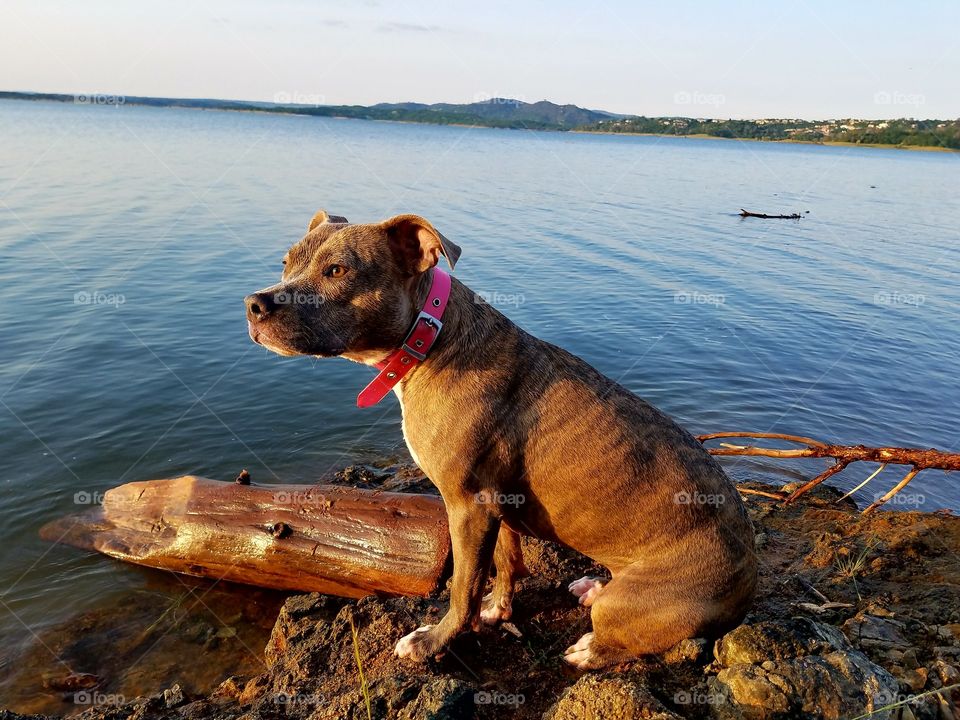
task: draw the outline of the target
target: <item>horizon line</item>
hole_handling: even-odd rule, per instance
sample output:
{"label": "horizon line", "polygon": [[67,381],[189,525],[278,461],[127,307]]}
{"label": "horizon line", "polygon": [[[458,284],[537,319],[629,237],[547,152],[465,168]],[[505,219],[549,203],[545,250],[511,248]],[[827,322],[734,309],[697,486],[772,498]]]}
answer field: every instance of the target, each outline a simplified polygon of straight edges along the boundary
{"label": "horizon line", "polygon": [[[210,101],[215,102],[298,108],[335,108],[342,107],[371,108],[381,105],[415,104],[427,106],[440,105],[466,106],[478,104],[489,104],[497,100],[504,104],[514,104],[531,105],[543,102],[559,107],[570,106],[583,110],[607,115],[615,119],[643,118],[656,119],[666,119],[677,118],[718,121],[795,120],[805,122],[825,122],[845,120],[863,120],[878,122],[901,120],[918,121],[958,121],[960,118],[927,118],[900,116],[873,119],[855,116],[806,118],[798,116],[736,117],[720,117],[685,115],[648,115],[628,113],[618,113],[601,109],[589,108],[571,103],[559,103],[545,98],[532,102],[515,98],[497,96],[471,102],[424,102],[412,100],[394,101],[382,101],[372,104],[326,103],[302,103],[210,97],[182,97],[155,95],[135,95],[120,93],[92,92],[50,92],[30,90],[10,90],[2,89],[0,96],[11,94],[44,97],[72,97],[76,100],[83,98],[103,98],[105,101],[81,101],[77,104],[104,105],[123,105],[128,98],[135,100]],[[282,93],[295,97],[298,93]],[[113,102],[106,101],[114,98]]]}

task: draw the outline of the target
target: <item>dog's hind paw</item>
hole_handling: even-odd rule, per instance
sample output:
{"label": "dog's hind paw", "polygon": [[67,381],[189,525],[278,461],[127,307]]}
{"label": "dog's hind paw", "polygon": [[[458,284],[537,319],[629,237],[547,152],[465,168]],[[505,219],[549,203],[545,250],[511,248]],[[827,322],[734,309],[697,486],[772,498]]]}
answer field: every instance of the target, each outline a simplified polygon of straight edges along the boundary
{"label": "dog's hind paw", "polygon": [[591,632],[585,634],[573,645],[568,648],[564,653],[564,661],[573,666],[579,669],[585,669],[592,666],[594,658],[590,647],[595,633]]}
{"label": "dog's hind paw", "polygon": [[480,618],[483,623],[489,625],[495,625],[499,622],[509,620],[512,615],[512,604],[508,603],[505,605],[491,593],[484,596],[481,608]]}
{"label": "dog's hind paw", "polygon": [[596,577],[585,576],[569,584],[568,590],[578,598],[580,604],[586,607],[590,607],[595,601],[604,587],[605,583]]}

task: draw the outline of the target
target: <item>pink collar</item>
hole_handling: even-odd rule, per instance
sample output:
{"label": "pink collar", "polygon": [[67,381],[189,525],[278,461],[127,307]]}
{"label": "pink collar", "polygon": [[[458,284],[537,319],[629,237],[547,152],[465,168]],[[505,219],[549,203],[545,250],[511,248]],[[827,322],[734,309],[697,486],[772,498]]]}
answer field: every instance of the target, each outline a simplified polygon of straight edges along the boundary
{"label": "pink collar", "polygon": [[442,328],[442,317],[449,299],[451,287],[451,277],[438,267],[433,267],[431,286],[423,306],[418,316],[400,348],[391,353],[385,360],[377,364],[381,372],[358,394],[357,405],[362,408],[373,406],[385,397],[389,392],[407,373],[424,360],[437,339]]}

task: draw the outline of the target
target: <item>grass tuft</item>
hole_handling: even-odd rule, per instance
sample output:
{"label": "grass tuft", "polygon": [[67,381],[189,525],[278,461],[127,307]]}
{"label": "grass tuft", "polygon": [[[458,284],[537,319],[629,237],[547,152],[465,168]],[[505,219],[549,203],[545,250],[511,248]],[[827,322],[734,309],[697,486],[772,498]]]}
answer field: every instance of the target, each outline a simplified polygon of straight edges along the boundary
{"label": "grass tuft", "polygon": [[858,584],[857,579],[866,564],[870,552],[877,546],[878,542],[875,538],[871,538],[865,545],[860,552],[843,557],[838,557],[835,561],[835,565],[839,575],[852,580],[859,601],[863,601]]}

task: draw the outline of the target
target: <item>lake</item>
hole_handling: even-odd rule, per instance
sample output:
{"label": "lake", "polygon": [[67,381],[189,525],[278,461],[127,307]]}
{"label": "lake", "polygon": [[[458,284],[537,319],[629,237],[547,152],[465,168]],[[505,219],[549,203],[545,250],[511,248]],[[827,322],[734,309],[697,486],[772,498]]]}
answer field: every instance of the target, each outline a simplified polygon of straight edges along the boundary
{"label": "lake", "polygon": [[[242,298],[279,278],[281,257],[319,207],[361,223],[411,211],[425,216],[464,250],[455,275],[532,333],[579,354],[608,375],[665,410],[694,432],[745,430],[797,433],[835,442],[921,446],[955,450],[960,440],[960,289],[960,154],[662,137],[629,137],[411,125],[247,113],[4,101],[0,103],[0,297],[3,301],[0,388],[2,478],[0,592],[0,705],[67,712],[57,693],[43,688],[38,675],[57,671],[56,633],[87,633],[92,655],[123,646],[131,659],[178,679],[174,649],[123,643],[173,616],[173,638],[199,627],[204,652],[233,652],[255,667],[279,598],[274,594],[207,586],[41,541],[36,532],[46,522],[98,501],[104,491],[123,482],[193,473],[229,480],[246,467],[257,482],[313,482],[344,465],[404,456],[398,404],[393,396],[372,409],[358,410],[354,398],[373,373],[348,361],[280,358],[248,340]],[[960,509],[960,481],[930,470],[917,478],[891,509]],[[727,461],[730,475],[781,483],[816,474],[823,464]],[[867,503],[903,476],[890,467],[856,498]],[[801,221],[740,219],[739,211],[802,212]],[[831,482],[850,489],[873,469],[855,466]],[[155,674],[123,691],[155,691]],[[218,655],[198,684],[216,682]],[[215,617],[196,621],[186,603]]]}

